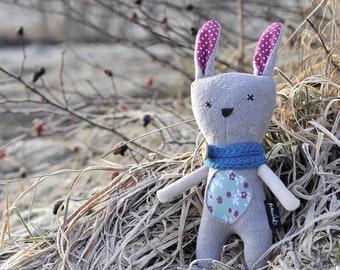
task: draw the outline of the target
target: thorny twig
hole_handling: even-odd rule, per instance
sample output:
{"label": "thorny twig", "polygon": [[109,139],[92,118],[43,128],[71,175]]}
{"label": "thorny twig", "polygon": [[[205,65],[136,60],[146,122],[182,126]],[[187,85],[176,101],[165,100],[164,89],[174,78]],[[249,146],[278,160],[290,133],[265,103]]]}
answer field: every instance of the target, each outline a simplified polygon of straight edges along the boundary
{"label": "thorny twig", "polygon": [[60,70],[59,74],[60,88],[64,102],[64,106],[67,107],[68,107],[68,102],[65,91],[64,84],[63,73],[64,75],[64,60],[67,48],[67,45],[65,44],[63,49],[62,54]]}
{"label": "thorny twig", "polygon": [[[111,132],[117,135],[123,139],[124,140],[129,141],[130,139],[125,136],[114,129],[108,127],[104,125],[101,125],[89,119],[84,115],[78,113],[70,109],[69,107],[61,105],[58,103],[53,101],[40,91],[34,86],[32,86],[25,82],[22,78],[15,75],[2,67],[0,67],[0,71],[10,77],[14,79],[24,86],[27,89],[31,92],[39,96],[42,100],[46,102],[52,106],[62,111],[64,111],[82,121],[86,122],[91,125]],[[140,147],[139,145],[134,142],[130,142],[135,145]]]}
{"label": "thorny twig", "polygon": [[317,35],[321,43],[323,48],[325,51],[328,57],[329,56],[330,56],[331,64],[332,62],[333,66],[339,69],[340,69],[340,67],[334,60],[331,54],[331,52],[328,48],[319,32],[314,25],[310,20],[308,17],[306,20],[315,32]]}
{"label": "thorny twig", "polygon": [[19,39],[20,44],[22,51],[23,56],[21,65],[19,71],[18,77],[21,77],[23,73],[24,69],[25,62],[27,57],[25,49],[24,34],[24,29],[25,28],[21,27],[17,30],[17,33],[16,33]]}

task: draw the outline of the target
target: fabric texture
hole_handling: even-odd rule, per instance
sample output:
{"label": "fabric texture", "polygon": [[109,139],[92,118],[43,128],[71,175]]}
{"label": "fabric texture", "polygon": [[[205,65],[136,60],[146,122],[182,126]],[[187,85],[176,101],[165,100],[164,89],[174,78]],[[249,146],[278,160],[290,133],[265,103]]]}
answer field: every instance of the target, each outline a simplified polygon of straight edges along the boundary
{"label": "fabric texture", "polygon": [[276,22],[272,24],[265,30],[261,36],[257,45],[253,60],[254,74],[260,76],[273,76],[273,72],[275,60],[282,32],[282,25]]}
{"label": "fabric texture", "polygon": [[205,72],[207,64],[212,55],[218,38],[219,28],[220,28],[219,24],[215,21],[208,21],[200,30],[200,32],[198,36],[198,41],[196,53],[196,56],[198,60],[201,70],[203,71],[203,75],[206,75]]}
{"label": "fabric texture", "polygon": [[215,75],[214,74],[214,60],[218,44],[220,30],[220,26],[218,22],[213,20],[210,20],[202,26],[198,33],[196,37],[195,54],[195,77],[196,79]]}
{"label": "fabric texture", "polygon": [[247,169],[255,168],[267,163],[263,148],[261,144],[257,143],[247,142],[249,143],[242,143],[220,146],[208,145],[208,157],[205,162],[205,166],[216,169],[232,169],[236,170]]}
{"label": "fabric texture", "polygon": [[206,260],[198,263],[199,267],[210,268],[212,263],[205,259],[220,260],[223,246],[229,237],[234,234],[239,235],[244,243],[244,257],[249,270],[264,266],[267,262],[268,257],[264,258],[257,262],[260,257],[271,245],[272,233],[268,223],[264,204],[265,196],[262,184],[255,168],[267,163],[261,143],[267,130],[275,107],[276,95],[276,86],[273,77],[274,66],[282,31],[282,24],[274,23],[266,29],[260,39],[253,59],[254,75],[243,73],[223,73],[214,75],[214,61],[218,44],[220,25],[215,21],[208,21],[198,32],[196,39],[194,59],[195,63],[195,80],[191,85],[191,92],[192,110],[198,126],[208,143],[208,157],[204,164],[209,167],[208,182],[205,194],[203,212],[197,240],[196,258]]}
{"label": "fabric texture", "polygon": [[250,185],[246,178],[238,172],[233,170],[221,170],[216,172],[216,173],[211,180],[207,188],[206,199],[207,208],[208,208],[213,217],[217,218],[221,222],[227,223],[228,224],[232,223],[238,219],[246,209],[250,201],[252,193]]}

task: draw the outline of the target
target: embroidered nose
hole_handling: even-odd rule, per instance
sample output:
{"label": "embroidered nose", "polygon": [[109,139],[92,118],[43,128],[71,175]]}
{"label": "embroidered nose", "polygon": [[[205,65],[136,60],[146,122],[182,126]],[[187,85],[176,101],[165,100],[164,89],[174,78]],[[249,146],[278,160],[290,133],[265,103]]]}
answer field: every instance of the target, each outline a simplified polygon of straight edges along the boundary
{"label": "embroidered nose", "polygon": [[222,109],[221,110],[222,114],[225,118],[231,115],[233,111],[233,108],[224,108]]}

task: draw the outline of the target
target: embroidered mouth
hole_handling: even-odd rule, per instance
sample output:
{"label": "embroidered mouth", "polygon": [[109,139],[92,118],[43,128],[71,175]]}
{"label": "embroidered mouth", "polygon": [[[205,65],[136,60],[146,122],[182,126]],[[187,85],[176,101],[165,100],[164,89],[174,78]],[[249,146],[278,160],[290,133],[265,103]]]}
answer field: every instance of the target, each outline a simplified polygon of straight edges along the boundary
{"label": "embroidered mouth", "polygon": [[231,115],[234,109],[232,108],[225,108],[221,109],[221,111],[222,115],[226,118]]}

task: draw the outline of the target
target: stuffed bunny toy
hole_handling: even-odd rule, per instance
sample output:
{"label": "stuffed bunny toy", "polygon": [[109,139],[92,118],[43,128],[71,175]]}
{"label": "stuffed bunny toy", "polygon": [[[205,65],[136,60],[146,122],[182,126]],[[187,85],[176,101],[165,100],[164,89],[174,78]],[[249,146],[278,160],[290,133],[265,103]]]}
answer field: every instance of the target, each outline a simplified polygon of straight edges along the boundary
{"label": "stuffed bunny toy", "polygon": [[197,259],[212,259],[210,260],[201,260],[200,267],[207,268],[211,267],[211,260],[220,260],[222,249],[229,237],[234,234],[238,234],[244,243],[244,254],[246,263],[249,269],[253,269],[264,266],[269,258],[260,258],[272,244],[272,232],[269,225],[264,203],[265,197],[263,186],[263,181],[287,210],[292,211],[299,207],[299,200],[285,187],[281,181],[266,164],[266,159],[261,143],[269,126],[276,102],[276,86],[273,78],[274,64],[282,31],[282,24],[274,23],[268,27],[259,39],[253,60],[254,68],[254,74],[232,73],[225,73],[214,76],[214,60],[219,38],[220,24],[212,19],[202,26],[196,38],[195,53],[195,80],[191,86],[192,110],[197,123],[207,142],[205,166],[187,175],[181,179],[157,192],[158,199],[162,202],[168,201],[174,196],[183,192],[207,177],[207,183],[205,192],[203,209],[197,241],[196,255]]}

